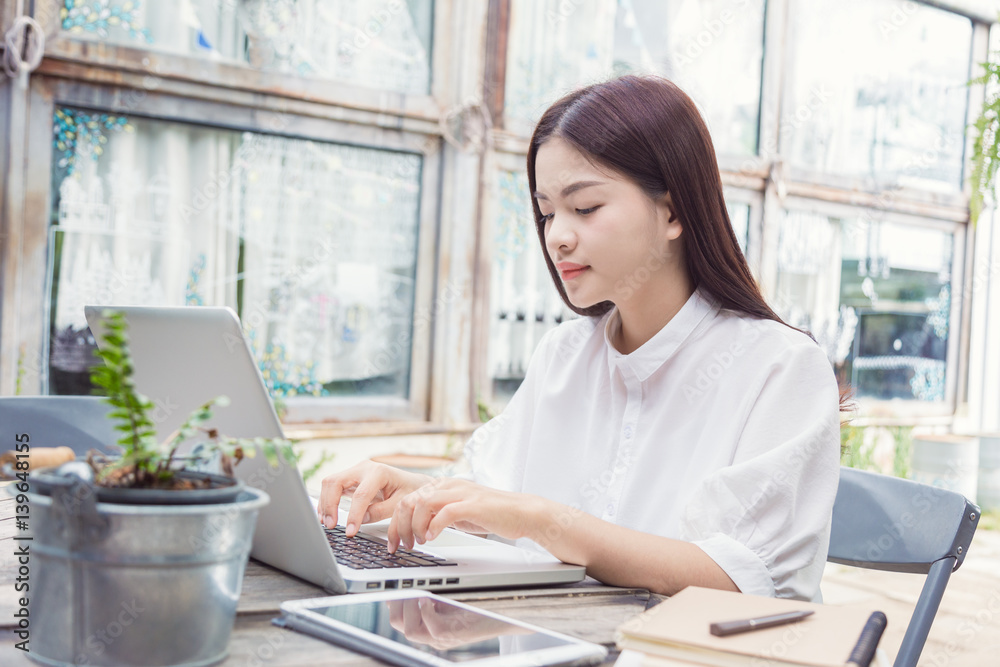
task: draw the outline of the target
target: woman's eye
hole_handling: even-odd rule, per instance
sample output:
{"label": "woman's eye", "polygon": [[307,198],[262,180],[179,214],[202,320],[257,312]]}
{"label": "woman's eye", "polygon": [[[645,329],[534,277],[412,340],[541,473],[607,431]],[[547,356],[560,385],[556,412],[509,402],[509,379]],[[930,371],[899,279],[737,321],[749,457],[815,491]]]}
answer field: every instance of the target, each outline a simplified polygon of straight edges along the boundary
{"label": "woman's eye", "polygon": [[583,209],[576,209],[577,214],[582,215],[588,215],[596,211],[601,206],[594,206],[589,208]]}
{"label": "woman's eye", "polygon": [[541,219],[541,223],[543,224],[547,223],[552,219],[553,215],[553,213],[549,213],[549,214],[542,215]]}

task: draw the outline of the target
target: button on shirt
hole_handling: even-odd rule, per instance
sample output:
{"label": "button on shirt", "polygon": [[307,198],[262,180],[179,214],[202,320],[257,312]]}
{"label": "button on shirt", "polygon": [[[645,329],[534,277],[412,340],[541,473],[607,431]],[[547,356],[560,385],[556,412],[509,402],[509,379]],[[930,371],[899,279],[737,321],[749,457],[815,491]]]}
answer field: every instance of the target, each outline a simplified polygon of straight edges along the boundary
{"label": "button on shirt", "polygon": [[839,394],[833,371],[822,350],[807,336],[775,321],[753,319],[721,308],[698,289],[666,326],[632,354],[622,355],[611,343],[621,320],[615,308],[603,317],[567,321],[545,335],[534,354],[523,382],[504,411],[475,432],[465,448],[472,479],[487,486],[546,497],[631,529],[694,543],[709,555],[744,593],[817,600],[829,541],[831,514],[839,478]]}

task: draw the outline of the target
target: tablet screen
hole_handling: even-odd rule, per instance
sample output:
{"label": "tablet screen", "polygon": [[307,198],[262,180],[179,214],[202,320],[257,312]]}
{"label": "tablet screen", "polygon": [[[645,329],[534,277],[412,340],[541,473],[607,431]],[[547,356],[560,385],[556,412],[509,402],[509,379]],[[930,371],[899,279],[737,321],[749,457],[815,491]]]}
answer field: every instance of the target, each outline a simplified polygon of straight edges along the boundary
{"label": "tablet screen", "polygon": [[418,598],[389,600],[310,608],[314,612],[392,641],[452,662],[464,662],[502,655],[509,656],[524,652],[569,645],[568,640],[532,630],[451,604],[442,598]]}

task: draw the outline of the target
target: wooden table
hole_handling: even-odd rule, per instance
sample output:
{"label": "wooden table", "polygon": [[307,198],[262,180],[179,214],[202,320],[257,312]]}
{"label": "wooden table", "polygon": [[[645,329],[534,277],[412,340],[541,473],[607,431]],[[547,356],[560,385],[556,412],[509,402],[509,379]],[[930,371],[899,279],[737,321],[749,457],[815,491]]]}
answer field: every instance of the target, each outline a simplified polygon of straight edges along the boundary
{"label": "wooden table", "polygon": [[[234,628],[229,645],[230,657],[221,664],[226,666],[263,665],[300,666],[315,665],[382,665],[378,661],[310,637],[271,625],[271,619],[277,616],[280,603],[285,600],[327,596],[322,589],[251,559],[246,570]],[[612,664],[616,657],[613,636],[615,628],[628,619],[661,601],[662,597],[641,589],[623,589],[603,586],[591,580],[580,584],[526,590],[476,591],[448,594],[451,598],[606,646],[610,652],[606,664]],[[20,595],[14,588],[18,565],[14,552],[17,547],[13,500],[7,496],[6,489],[0,488],[0,664],[6,666],[34,665],[23,652],[14,648],[16,641],[14,616]]]}

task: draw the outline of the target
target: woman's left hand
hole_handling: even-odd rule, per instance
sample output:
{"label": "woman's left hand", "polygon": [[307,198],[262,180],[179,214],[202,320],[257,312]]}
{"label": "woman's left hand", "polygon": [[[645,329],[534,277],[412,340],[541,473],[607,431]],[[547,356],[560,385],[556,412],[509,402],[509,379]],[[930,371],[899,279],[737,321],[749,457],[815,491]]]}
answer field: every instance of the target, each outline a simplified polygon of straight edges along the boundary
{"label": "woman's left hand", "polygon": [[467,532],[492,533],[507,539],[515,539],[526,536],[533,496],[493,489],[464,480],[448,478],[439,478],[404,496],[396,506],[388,531],[389,550],[394,553],[400,544],[411,549],[415,543],[422,544],[437,537],[444,528],[451,526]]}

